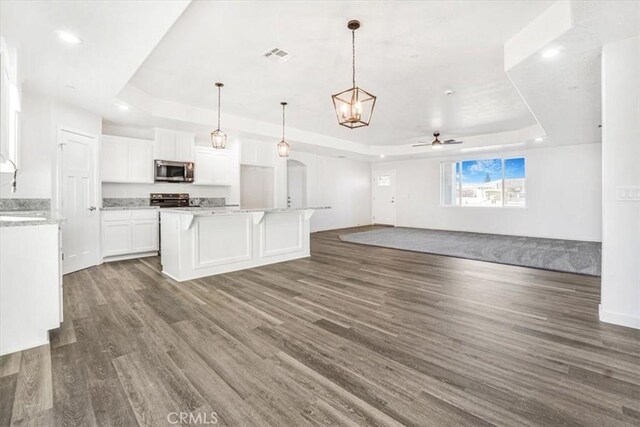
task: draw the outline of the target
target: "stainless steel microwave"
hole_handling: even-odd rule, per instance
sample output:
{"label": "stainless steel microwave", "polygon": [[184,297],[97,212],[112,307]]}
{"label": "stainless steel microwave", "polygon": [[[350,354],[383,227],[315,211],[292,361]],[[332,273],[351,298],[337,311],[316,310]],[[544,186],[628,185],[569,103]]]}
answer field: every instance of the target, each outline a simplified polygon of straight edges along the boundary
{"label": "stainless steel microwave", "polygon": [[194,182],[194,162],[181,162],[173,161],[155,160],[154,175],[154,180],[157,182]]}

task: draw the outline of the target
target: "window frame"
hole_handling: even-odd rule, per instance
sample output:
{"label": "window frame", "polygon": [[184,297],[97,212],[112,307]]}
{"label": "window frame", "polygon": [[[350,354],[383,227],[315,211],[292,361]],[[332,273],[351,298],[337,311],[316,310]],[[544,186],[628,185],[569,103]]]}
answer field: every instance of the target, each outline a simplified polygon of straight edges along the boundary
{"label": "window frame", "polygon": [[[527,190],[527,156],[522,155],[498,156],[494,156],[490,155],[473,158],[464,158],[445,160],[440,162],[439,180],[440,194],[440,208],[485,209],[513,209],[520,210],[527,209],[529,205],[526,195]],[[460,165],[460,179],[456,179],[456,186],[457,194],[462,194],[462,163],[468,161],[488,160],[491,159],[500,159],[502,164],[502,180],[501,191],[502,193],[500,206],[483,206],[479,205],[475,206],[464,205],[460,204],[460,196],[455,198],[456,204],[444,204],[445,192],[443,186],[443,182],[444,168],[448,165]],[[525,196],[524,205],[520,206],[510,205],[505,205],[505,160],[523,159],[525,174],[524,178],[525,182]]]}

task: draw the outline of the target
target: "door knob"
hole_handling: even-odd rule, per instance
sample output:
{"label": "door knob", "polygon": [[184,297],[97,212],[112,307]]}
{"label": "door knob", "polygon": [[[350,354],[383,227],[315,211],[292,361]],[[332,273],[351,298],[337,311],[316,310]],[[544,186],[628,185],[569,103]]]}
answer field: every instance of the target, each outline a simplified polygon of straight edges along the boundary
{"label": "door knob", "polygon": [[94,206],[92,206],[87,209],[90,211],[95,211],[96,209],[96,207]]}

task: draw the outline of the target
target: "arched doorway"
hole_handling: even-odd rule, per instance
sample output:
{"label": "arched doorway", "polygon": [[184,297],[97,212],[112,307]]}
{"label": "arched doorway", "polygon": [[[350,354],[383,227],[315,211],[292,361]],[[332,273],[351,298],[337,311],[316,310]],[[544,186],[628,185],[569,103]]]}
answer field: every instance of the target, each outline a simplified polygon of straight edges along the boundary
{"label": "arched doorway", "polygon": [[287,159],[287,207],[297,208],[306,206],[307,202],[307,169],[306,165],[299,161],[291,159]]}

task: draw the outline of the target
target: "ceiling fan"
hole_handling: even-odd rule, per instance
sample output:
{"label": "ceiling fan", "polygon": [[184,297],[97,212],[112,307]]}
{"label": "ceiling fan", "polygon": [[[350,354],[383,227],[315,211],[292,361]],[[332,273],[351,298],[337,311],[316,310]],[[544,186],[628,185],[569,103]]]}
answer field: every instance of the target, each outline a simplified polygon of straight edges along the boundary
{"label": "ceiling fan", "polygon": [[417,147],[430,145],[434,149],[442,148],[443,145],[458,144],[460,144],[464,142],[452,139],[441,141],[439,139],[440,133],[436,131],[432,135],[436,138],[431,142],[421,142],[417,144],[414,144],[413,147]]}

